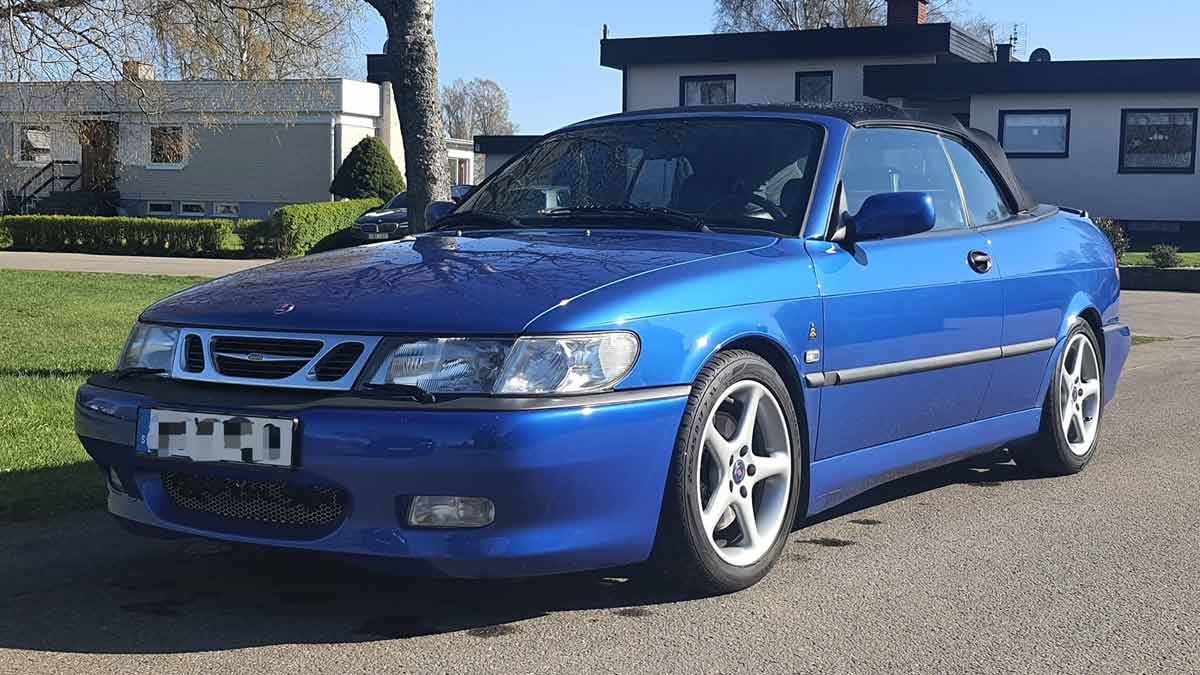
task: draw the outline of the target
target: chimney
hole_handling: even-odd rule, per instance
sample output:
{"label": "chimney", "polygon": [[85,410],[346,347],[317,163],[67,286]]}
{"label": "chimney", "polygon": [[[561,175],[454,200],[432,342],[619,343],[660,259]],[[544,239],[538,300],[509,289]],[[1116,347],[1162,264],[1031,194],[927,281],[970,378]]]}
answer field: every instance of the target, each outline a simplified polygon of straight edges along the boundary
{"label": "chimney", "polygon": [[1012,61],[1012,54],[1013,44],[996,44],[996,63],[1008,63]]}
{"label": "chimney", "polygon": [[122,62],[122,75],[124,79],[131,81],[151,81],[155,79],[155,73],[152,65],[134,60],[127,60]]}
{"label": "chimney", "polygon": [[887,26],[915,25],[926,24],[928,16],[928,0],[887,0]]}

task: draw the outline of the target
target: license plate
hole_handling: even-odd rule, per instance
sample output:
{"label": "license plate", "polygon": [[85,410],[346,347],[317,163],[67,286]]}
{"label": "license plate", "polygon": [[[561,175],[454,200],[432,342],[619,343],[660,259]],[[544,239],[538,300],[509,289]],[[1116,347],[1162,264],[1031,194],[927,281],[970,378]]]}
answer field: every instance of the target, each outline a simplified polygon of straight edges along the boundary
{"label": "license plate", "polygon": [[367,233],[367,239],[372,240],[378,240],[387,239],[389,235],[388,233]]}
{"label": "license plate", "polygon": [[137,451],[141,454],[164,459],[177,459],[198,462],[227,462],[286,467],[293,466],[295,437],[298,424],[295,419],[250,417],[237,415],[155,409],[141,409],[139,413]]}

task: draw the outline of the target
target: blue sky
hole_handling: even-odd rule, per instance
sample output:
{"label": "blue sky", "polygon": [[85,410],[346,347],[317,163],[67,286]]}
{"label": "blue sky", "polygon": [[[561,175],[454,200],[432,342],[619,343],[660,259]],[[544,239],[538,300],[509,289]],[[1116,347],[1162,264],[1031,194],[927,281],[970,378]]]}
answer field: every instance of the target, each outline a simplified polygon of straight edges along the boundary
{"label": "blue sky", "polygon": [[[513,117],[522,132],[539,133],[585,118],[620,110],[620,72],[599,66],[599,42],[602,24],[608,23],[612,38],[710,32],[712,0],[436,0],[435,23],[442,82],[480,77],[496,80],[509,94]],[[1194,38],[1200,22],[1200,3],[1164,0],[972,0],[971,9],[1001,24],[1019,21],[1028,25],[1029,47],[1046,46],[1057,59],[1200,57]],[[363,50],[379,52],[387,34],[380,19],[368,13],[359,31]]]}

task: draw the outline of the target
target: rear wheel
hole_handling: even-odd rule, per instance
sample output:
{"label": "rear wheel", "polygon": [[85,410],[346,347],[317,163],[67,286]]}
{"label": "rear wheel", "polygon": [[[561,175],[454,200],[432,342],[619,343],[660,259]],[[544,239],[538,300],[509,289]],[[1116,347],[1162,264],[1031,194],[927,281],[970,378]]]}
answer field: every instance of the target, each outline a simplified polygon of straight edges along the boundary
{"label": "rear wheel", "polygon": [[1096,336],[1087,322],[1079,321],[1066,338],[1066,346],[1060,356],[1044,407],[1041,427],[1038,436],[1030,442],[1011,448],[1011,454],[1018,465],[1033,472],[1048,475],[1063,475],[1079,472],[1092,460],[1098,446],[1102,407],[1103,366],[1099,356]]}
{"label": "rear wheel", "polygon": [[746,350],[721,353],[702,370],[694,386],[676,442],[652,564],[676,583],[704,593],[727,593],[750,586],[765,576],[780,555],[796,515],[802,466],[796,417],[787,388],[777,372],[762,358]]}

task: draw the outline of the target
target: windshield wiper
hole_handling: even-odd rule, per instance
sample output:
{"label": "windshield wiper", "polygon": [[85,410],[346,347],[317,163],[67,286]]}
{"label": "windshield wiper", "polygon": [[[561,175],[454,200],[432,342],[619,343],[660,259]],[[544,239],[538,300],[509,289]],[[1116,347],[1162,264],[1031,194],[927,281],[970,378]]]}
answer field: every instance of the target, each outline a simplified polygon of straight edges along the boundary
{"label": "windshield wiper", "polygon": [[709,231],[702,218],[696,215],[668,207],[656,206],[639,206],[632,204],[611,204],[552,208],[540,212],[541,217],[562,217],[594,215],[612,215],[639,216],[676,225],[683,225],[693,230],[703,232]]}
{"label": "windshield wiper", "polygon": [[518,219],[504,214],[485,211],[471,211],[454,212],[438,223],[431,231],[438,231],[448,229],[454,229],[453,227],[457,222],[460,227],[464,224],[511,229],[524,227]]}
{"label": "windshield wiper", "polygon": [[437,399],[435,395],[415,385],[384,383],[366,383],[363,387],[374,392],[398,394],[405,397],[411,398],[417,402],[429,404],[436,403]]}
{"label": "windshield wiper", "polygon": [[140,376],[159,375],[167,373],[166,369],[159,368],[137,367],[128,367],[114,371],[113,380],[119,380],[134,376]]}

